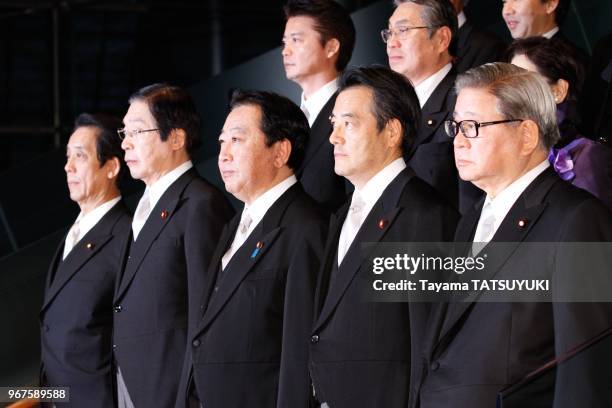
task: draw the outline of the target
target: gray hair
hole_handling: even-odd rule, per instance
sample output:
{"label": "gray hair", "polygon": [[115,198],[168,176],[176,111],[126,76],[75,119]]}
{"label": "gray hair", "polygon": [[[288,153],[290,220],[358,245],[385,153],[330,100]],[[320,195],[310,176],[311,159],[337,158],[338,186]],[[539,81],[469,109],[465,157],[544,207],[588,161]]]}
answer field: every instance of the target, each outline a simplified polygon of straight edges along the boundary
{"label": "gray hair", "polygon": [[431,38],[438,29],[445,26],[451,30],[451,41],[448,50],[452,56],[457,56],[458,30],[458,22],[455,10],[450,0],[393,0],[396,7],[404,3],[413,3],[424,7],[421,17],[425,25],[429,27],[429,37]]}
{"label": "gray hair", "polygon": [[555,101],[548,83],[540,74],[528,71],[508,63],[495,62],[483,65],[472,69],[458,76],[455,85],[457,95],[463,88],[479,88],[484,89],[497,98],[496,110],[507,119],[528,119],[533,121],[538,125],[540,143],[541,147],[548,151],[560,138],[557,122]]}

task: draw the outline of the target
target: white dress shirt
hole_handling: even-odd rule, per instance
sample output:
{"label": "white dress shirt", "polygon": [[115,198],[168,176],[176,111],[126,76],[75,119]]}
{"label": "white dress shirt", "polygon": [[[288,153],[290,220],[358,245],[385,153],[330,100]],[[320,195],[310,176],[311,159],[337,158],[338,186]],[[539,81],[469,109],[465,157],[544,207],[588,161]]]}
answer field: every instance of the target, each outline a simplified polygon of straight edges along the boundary
{"label": "white dress shirt", "polygon": [[311,127],[324,106],[338,89],[338,82],[336,77],[335,79],[327,83],[315,92],[307,99],[305,97],[303,92],[301,96],[301,103],[300,107],[305,114]]}
{"label": "white dress shirt", "polygon": [[[489,242],[496,232],[506,216],[516,201],[528,186],[544,171],[550,166],[549,161],[545,160],[509,185],[494,198],[487,195],[483,207],[484,208],[488,205],[490,209],[489,213],[494,217],[492,229],[485,227],[488,221],[485,216],[481,213],[474,237],[474,242]],[[487,233],[483,234],[484,228],[488,229]]]}
{"label": "white dress shirt", "polygon": [[[161,197],[174,182],[182,175],[193,167],[191,160],[188,160],[175,168],[161,177],[155,182],[151,186],[147,186],[143,195],[140,200],[135,212],[132,223],[133,237],[136,240],[142,228],[150,215],[152,210],[155,206]],[[149,200],[145,205],[146,209],[141,215],[141,207],[143,207],[143,200]]]}
{"label": "white dress shirt", "polygon": [[544,37],[548,39],[551,39],[559,30],[559,28],[560,27],[556,26],[554,28],[549,31],[542,34],[542,37]]}
{"label": "white dress shirt", "polygon": [[245,206],[241,215],[241,223],[247,213],[251,220],[245,233],[241,234],[237,232],[231,245],[222,258],[222,269],[224,269],[236,252],[248,238],[254,229],[259,223],[273,204],[291,187],[298,181],[294,174],[280,182],[260,196],[248,206]]}
{"label": "white dress shirt", "polygon": [[339,239],[338,254],[338,266],[342,261],[364,221],[389,184],[396,178],[398,174],[406,168],[406,164],[403,158],[400,157],[389,164],[374,176],[360,189],[355,188],[355,192],[353,197],[357,196],[364,201],[363,208],[360,212],[361,218],[357,228],[350,227],[348,220],[348,215],[343,224]]}
{"label": "white dress shirt", "polygon": [[438,71],[414,87],[421,107],[422,108],[435,90],[445,77],[452,69],[452,63],[448,63]]}
{"label": "white dress shirt", "polygon": [[466,23],[467,19],[465,14],[464,11],[461,11],[457,16],[458,24],[458,28],[460,28]]}
{"label": "white dress shirt", "polygon": [[64,246],[63,259],[64,259],[79,241],[83,237],[121,200],[121,195],[100,205],[84,215],[81,211],[75,221],[75,224],[78,223],[78,232],[70,248],[66,245]]}

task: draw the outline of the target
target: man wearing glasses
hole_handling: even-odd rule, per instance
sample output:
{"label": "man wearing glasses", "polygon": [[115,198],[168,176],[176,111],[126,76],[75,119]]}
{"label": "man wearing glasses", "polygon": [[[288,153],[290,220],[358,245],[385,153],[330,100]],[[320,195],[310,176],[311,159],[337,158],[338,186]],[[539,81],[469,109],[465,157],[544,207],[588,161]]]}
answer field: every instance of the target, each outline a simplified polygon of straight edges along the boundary
{"label": "man wearing glasses", "polygon": [[[561,180],[550,166],[547,159],[548,151],[559,138],[554,100],[547,83],[540,76],[509,64],[495,63],[477,67],[458,77],[456,85],[458,96],[453,119],[446,122],[446,130],[453,139],[456,165],[461,178],[474,184],[485,191],[486,197],[461,219],[455,237],[455,242],[469,242],[472,253],[489,254],[487,277],[512,277],[529,265],[536,265],[528,271],[546,272],[553,289],[539,302],[467,302],[443,303],[435,306],[425,336],[428,340],[421,355],[413,355],[413,361],[423,361],[422,377],[413,379],[413,388],[418,394],[412,407],[431,408],[453,407],[462,408],[484,408],[496,406],[497,394],[508,386],[519,382],[554,358],[562,359],[576,347],[593,338],[612,325],[611,305],[590,300],[586,303],[556,302],[567,279],[588,286],[596,284],[588,267],[572,269],[566,276],[560,242],[608,242],[612,240],[612,214],[595,197]],[[593,367],[606,359],[594,352],[582,355],[575,365],[559,365],[548,382],[539,382],[513,402],[512,406],[585,407],[609,406],[608,387],[601,384],[610,378]],[[535,257],[526,257],[518,248],[519,243],[543,243],[551,243],[555,249],[550,255],[540,249]],[[490,242],[504,242],[504,249],[486,244]]]}
{"label": "man wearing glasses", "polygon": [[129,109],[124,118],[125,129],[120,130],[125,159],[132,177],[145,183],[146,189],[137,206],[132,224],[133,236],[126,251],[125,267],[117,286],[114,302],[114,332],[113,347],[116,363],[119,407],[169,407],[174,405],[186,345],[188,318],[197,317],[199,293],[192,293],[194,288],[202,288],[205,280],[205,272],[225,222],[232,216],[232,210],[222,193],[198,175],[190,159],[198,144],[199,119],[193,101],[183,89],[163,84],[156,84],[141,89],[131,96]]}
{"label": "man wearing glasses", "polygon": [[407,163],[414,169],[418,176],[434,187],[452,204],[464,211],[475,201],[472,197],[480,194],[469,186],[460,195],[458,178],[452,155],[452,144],[446,136],[443,122],[451,117],[456,98],[451,91],[456,77],[452,63],[457,47],[457,17],[450,0],[395,0],[396,9],[389,20],[389,26],[381,32],[382,38],[385,43],[391,69],[407,77],[415,88],[422,110],[422,118],[414,144],[404,153]]}

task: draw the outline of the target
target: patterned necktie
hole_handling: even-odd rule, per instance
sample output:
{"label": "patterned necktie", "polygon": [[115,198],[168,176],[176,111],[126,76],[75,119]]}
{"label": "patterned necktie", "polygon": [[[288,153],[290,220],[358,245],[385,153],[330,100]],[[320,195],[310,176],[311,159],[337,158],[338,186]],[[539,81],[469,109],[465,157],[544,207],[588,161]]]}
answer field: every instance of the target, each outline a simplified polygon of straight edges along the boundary
{"label": "patterned necktie", "polygon": [[356,190],[353,194],[350,207],[346,218],[344,224],[339,241],[338,252],[338,265],[340,265],[344,257],[348,251],[363,222],[365,205],[365,201]]}
{"label": "patterned necktie", "polygon": [[151,211],[150,204],[148,189],[146,189],[137,206],[132,223],[132,227],[134,239],[135,242],[137,238],[149,215]]}
{"label": "patterned necktie", "polygon": [[473,240],[472,253],[475,256],[484,248],[493,237],[495,230],[495,219],[492,205],[490,201],[487,201],[483,207],[479,221],[477,230]]}
{"label": "patterned necktie", "polygon": [[253,221],[249,214],[245,211],[242,216],[233,241],[229,249],[222,258],[222,269],[226,269],[225,268],[237,250],[243,245],[246,240],[248,236],[248,231]]}
{"label": "patterned necktie", "polygon": [[65,240],[65,244],[63,254],[63,260],[64,260],[79,240],[80,230],[79,224],[81,219],[77,218],[77,219],[70,229],[67,235]]}

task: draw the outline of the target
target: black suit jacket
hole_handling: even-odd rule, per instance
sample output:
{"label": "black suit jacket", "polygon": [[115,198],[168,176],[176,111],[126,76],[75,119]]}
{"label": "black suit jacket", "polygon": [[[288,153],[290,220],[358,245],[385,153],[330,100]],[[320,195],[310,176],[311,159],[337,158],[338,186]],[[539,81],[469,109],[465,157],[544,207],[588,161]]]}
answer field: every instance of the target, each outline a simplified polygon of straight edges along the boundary
{"label": "black suit jacket", "polygon": [[501,39],[494,35],[483,30],[476,28],[470,21],[466,21],[464,25],[458,30],[458,38],[457,59],[455,62],[455,68],[458,73],[462,73],[471,68],[479,66],[491,62],[500,61],[506,46]]}
{"label": "black suit jacket", "polygon": [[593,53],[584,88],[584,94],[581,100],[581,104],[583,121],[581,130],[585,136],[594,139],[602,138],[606,140],[608,145],[612,146],[612,33],[600,39],[593,49]]}
{"label": "black suit jacket", "polygon": [[454,67],[444,78],[436,88],[422,108],[421,122],[414,142],[405,155],[406,161],[414,170],[418,177],[425,181],[433,187],[450,203],[463,213],[473,206],[483,192],[472,185],[459,179],[454,159],[453,140],[446,134],[444,121],[452,119],[456,100],[454,89],[456,74]]}
{"label": "black suit jacket", "polygon": [[53,260],[47,277],[44,301],[40,314],[41,328],[41,383],[46,386],[70,386],[70,403],[65,406],[84,407],[114,407],[114,374],[111,369],[112,353],[112,305],[116,278],[120,271],[122,251],[129,236],[131,218],[123,202],[119,202],[108,211],[92,229],[86,233],[62,262],[64,242],[59,246]]}
{"label": "black suit jacket", "polygon": [[[598,303],[524,302],[505,303],[457,302],[439,304],[434,308],[426,333],[422,354],[415,354],[414,361],[424,362],[418,371],[423,374],[413,382],[412,394],[420,396],[410,405],[425,408],[439,408],[451,406],[459,408],[489,408],[495,406],[497,393],[508,385],[514,383],[555,356],[561,355],[612,325],[611,305]],[[526,264],[527,259],[514,252],[521,242],[541,242],[612,241],[612,214],[593,196],[564,182],[549,168],[532,182],[515,203],[493,237],[491,241],[514,243],[502,251],[486,274],[488,278],[507,276]],[[600,399],[602,395],[595,392],[602,381],[610,381],[607,375],[599,375],[588,367],[581,372],[557,371],[556,380],[535,391],[519,406],[530,407],[600,407],[609,406]],[[484,200],[476,209],[463,217],[457,229],[456,242],[470,242],[473,238]],[[556,254],[553,260],[543,256],[539,259],[530,258],[528,262],[538,262],[542,268],[554,268],[550,275],[554,278],[562,268],[563,264]],[[579,390],[575,385],[577,379],[587,385]],[[537,405],[540,400],[555,401],[548,405]],[[519,226],[519,220],[526,220],[526,224]]]}
{"label": "black suit jacket", "polygon": [[313,297],[328,221],[319,213],[318,206],[303,190],[300,183],[291,187],[273,204],[245,242],[234,255],[224,270],[220,271],[222,257],[232,243],[240,218],[238,214],[226,227],[215,252],[209,271],[209,280],[201,305],[205,310],[190,331],[190,341],[182,377],[177,407],[186,407],[189,388],[194,385],[203,406],[210,408],[233,408],[308,407],[309,385],[307,365],[308,336],[312,321]]}
{"label": "black suit jacket", "polygon": [[201,288],[206,277],[206,271],[224,224],[233,212],[224,195],[210,184],[199,177],[193,168],[182,175],[167,189],[151,212],[136,241],[129,248],[125,268],[116,292],[114,302],[114,353],[133,403],[138,407],[168,407],[174,405],[186,345],[188,317],[195,314],[187,312],[197,308],[199,294],[194,293],[194,288]]}
{"label": "black suit jacket", "polygon": [[335,212],[346,199],[346,183],[343,177],[336,175],[334,168],[333,146],[329,140],[332,130],[329,118],[333,110],[337,94],[336,92],[324,106],[311,127],[310,136],[306,146],[305,156],[302,164],[296,174],[305,191],[329,213]]}
{"label": "black suit jacket", "polygon": [[[429,308],[426,303],[386,303],[364,302],[363,297],[364,285],[368,285],[371,272],[361,263],[360,248],[361,242],[414,242],[447,241],[452,239],[458,217],[456,211],[442,200],[434,190],[420,179],[408,167],[391,182],[366,218],[333,278],[332,270],[337,262],[337,249],[340,233],[350,205],[350,200],[332,219],[315,300],[316,314],[310,345],[310,372],[317,399],[321,402],[326,402],[333,408],[390,408],[407,406],[410,374],[410,347],[419,347],[421,334],[425,324]],[[380,220],[386,220],[383,228],[379,228]]]}

